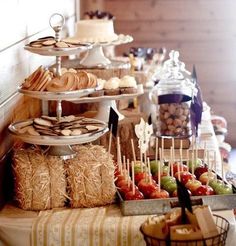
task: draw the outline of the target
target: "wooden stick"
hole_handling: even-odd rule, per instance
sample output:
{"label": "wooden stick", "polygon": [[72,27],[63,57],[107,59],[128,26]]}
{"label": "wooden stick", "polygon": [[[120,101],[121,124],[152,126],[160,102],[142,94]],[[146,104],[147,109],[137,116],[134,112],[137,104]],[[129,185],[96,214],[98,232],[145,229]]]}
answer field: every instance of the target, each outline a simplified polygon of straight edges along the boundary
{"label": "wooden stick", "polygon": [[109,137],[108,150],[108,158],[110,158],[111,145],[112,139],[112,131],[113,125],[111,125],[110,134],[109,132]]}
{"label": "wooden stick", "polygon": [[141,168],[141,172],[143,172],[143,157],[142,152],[140,147],[140,162]]}
{"label": "wooden stick", "polygon": [[173,157],[173,147],[171,147],[171,174],[172,178],[174,175],[173,172],[174,174],[173,167],[173,162],[174,164]]}
{"label": "wooden stick", "polygon": [[134,164],[136,164],[136,156],[135,152],[133,139],[131,139],[131,144],[133,156]]}
{"label": "wooden stick", "polygon": [[161,146],[162,156],[163,161],[164,159],[164,137],[162,137],[161,140]]}
{"label": "wooden stick", "polygon": [[146,151],[144,154],[144,160],[145,168],[144,166],[145,170],[145,180],[147,183],[147,160]]}
{"label": "wooden stick", "polygon": [[128,158],[127,161],[127,170],[128,182],[128,186],[130,189],[130,162]]}
{"label": "wooden stick", "polygon": [[209,186],[210,170],[211,170],[210,167],[210,155],[209,151],[210,153],[209,149],[207,152],[207,156],[208,170],[208,175],[207,173],[208,178],[207,181],[206,186]]}
{"label": "wooden stick", "polygon": [[150,185],[152,182],[152,178],[150,166],[150,161],[149,156],[147,159],[148,169],[149,181]]}
{"label": "wooden stick", "polygon": [[[127,169],[126,168],[126,159],[124,155],[123,158],[123,163],[122,167],[123,165],[123,170]],[[127,171],[124,171],[125,180],[127,181]]]}
{"label": "wooden stick", "polygon": [[214,170],[216,175],[215,175],[214,179],[217,180],[217,176],[216,163],[216,151],[214,151],[214,163],[213,161]]}
{"label": "wooden stick", "polygon": [[192,168],[190,169],[192,169],[191,172],[193,175],[194,173],[194,151],[191,152],[191,158],[192,156],[191,160],[192,158]]}
{"label": "wooden stick", "polygon": [[172,138],[172,142],[173,154],[173,164],[175,161],[175,147],[174,138]]}
{"label": "wooden stick", "polygon": [[187,162],[186,160],[188,171],[190,171],[189,168],[190,155],[189,154],[189,149],[187,149],[187,157],[186,155]]}
{"label": "wooden stick", "polygon": [[132,174],[131,172],[132,176],[132,193],[134,196],[135,192],[135,184],[134,171],[134,162],[131,162],[131,167],[132,169],[131,170]]}
{"label": "wooden stick", "polygon": [[223,155],[221,155],[221,172],[222,180],[223,182],[225,178],[224,177],[224,167],[223,162],[224,164],[223,159]]}
{"label": "wooden stick", "polygon": [[206,149],[207,151],[206,146],[206,140],[204,143],[204,155],[203,159],[204,165],[206,162]]}
{"label": "wooden stick", "polygon": [[122,174],[121,162],[121,158],[120,145],[120,138],[118,135],[117,140],[117,159],[118,169],[121,173]]}
{"label": "wooden stick", "polygon": [[158,192],[160,192],[161,182],[161,171],[160,171],[162,163],[162,152],[160,147],[159,151],[160,159],[159,157],[158,168]]}
{"label": "wooden stick", "polygon": [[158,156],[158,138],[156,138],[155,141],[155,161],[157,164]]}
{"label": "wooden stick", "polygon": [[181,171],[183,171],[183,159],[182,152],[182,148],[183,144],[181,139],[180,142],[180,159]]}

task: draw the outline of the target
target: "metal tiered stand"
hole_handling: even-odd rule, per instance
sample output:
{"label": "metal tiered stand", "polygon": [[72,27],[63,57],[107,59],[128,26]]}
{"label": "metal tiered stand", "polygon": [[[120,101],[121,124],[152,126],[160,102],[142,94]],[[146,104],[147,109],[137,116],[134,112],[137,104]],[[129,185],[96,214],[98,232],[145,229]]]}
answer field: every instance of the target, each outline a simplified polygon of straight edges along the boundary
{"label": "metal tiered stand", "polygon": [[[12,134],[19,138],[23,141],[28,143],[42,145],[50,146],[48,152],[50,155],[59,156],[64,159],[74,158],[75,153],[70,145],[77,144],[81,144],[90,142],[94,141],[103,135],[108,130],[106,122],[98,121],[96,122],[103,126],[99,128],[99,130],[94,132],[77,136],[35,136],[23,134],[19,134],[18,130],[23,124],[27,122],[27,120],[25,121],[17,122],[10,125],[9,129]],[[44,92],[24,90],[19,86],[18,91],[28,96],[48,101],[56,101],[57,103],[56,112],[58,121],[60,121],[62,114],[62,100],[72,101],[74,100],[78,100],[80,97],[85,96],[95,91],[98,88],[92,88],[80,90],[76,90],[67,92]],[[61,57],[64,56],[74,55],[92,48],[91,44],[82,45],[78,45],[75,47],[62,48],[50,47],[51,48],[45,47],[36,48],[26,44],[25,49],[33,53],[46,56],[56,56],[56,76],[61,76]],[[53,14],[50,18],[49,24],[55,32],[55,40],[60,42],[60,33],[65,21],[64,17],[60,14]],[[56,20],[58,24],[53,24]]]}

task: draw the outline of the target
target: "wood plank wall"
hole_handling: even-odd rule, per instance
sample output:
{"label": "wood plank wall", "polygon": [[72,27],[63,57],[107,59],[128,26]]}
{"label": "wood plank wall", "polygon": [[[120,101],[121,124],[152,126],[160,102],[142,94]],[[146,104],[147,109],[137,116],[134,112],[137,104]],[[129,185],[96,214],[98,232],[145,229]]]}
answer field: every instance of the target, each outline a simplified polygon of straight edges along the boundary
{"label": "wood plank wall", "polygon": [[9,1],[0,1],[0,28],[1,32],[0,43],[0,127],[0,206],[2,205],[4,198],[2,185],[4,181],[6,166],[5,155],[13,145],[13,139],[8,130],[8,125],[13,122],[19,120],[26,119],[37,116],[41,114],[41,104],[40,100],[33,99],[16,93],[17,86],[35,69],[41,65],[49,65],[55,61],[55,58],[49,57],[44,57],[27,52],[23,48],[26,43],[39,37],[54,34],[49,25],[49,17],[55,12],[64,14],[66,20],[66,24],[63,31],[64,35],[72,35],[74,30],[76,0],[53,0],[49,1],[43,0],[33,0],[29,1],[19,0],[13,0]]}
{"label": "wood plank wall", "polygon": [[188,70],[192,71],[192,64],[196,65],[198,76],[203,93],[204,99],[215,113],[223,116],[227,119],[229,132],[226,140],[236,147],[236,98],[235,94],[236,88],[236,20],[236,0],[87,0],[82,2],[83,11],[90,10],[103,9],[112,13],[116,17],[115,28],[117,33],[123,33],[133,35],[135,41],[131,44],[117,47],[118,53],[121,53],[130,46],[159,47],[165,46],[168,50],[175,49],[180,51],[181,58],[186,64]]}

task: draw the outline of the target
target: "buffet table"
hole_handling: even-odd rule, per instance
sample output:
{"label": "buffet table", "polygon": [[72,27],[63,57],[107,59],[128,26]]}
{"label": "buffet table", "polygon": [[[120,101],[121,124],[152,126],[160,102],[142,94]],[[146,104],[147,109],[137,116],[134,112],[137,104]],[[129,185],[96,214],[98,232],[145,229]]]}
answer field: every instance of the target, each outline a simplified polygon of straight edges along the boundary
{"label": "buffet table", "polygon": [[[11,204],[7,204],[0,213],[0,245],[18,246],[37,245],[87,245],[132,245],[136,246],[145,244],[143,237],[139,230],[140,225],[148,217],[147,215],[137,216],[122,216],[118,205],[114,204],[108,206],[84,209],[56,209],[38,212],[34,212],[24,211],[15,207]],[[220,158],[217,142],[210,119],[209,109],[204,114],[202,123],[200,128],[201,136],[200,147],[206,147],[211,150],[215,150],[217,154],[217,170],[220,174],[221,169]],[[216,213],[226,218],[230,223],[230,231],[228,235],[227,242],[227,246],[236,245],[233,240],[236,236],[235,220],[233,211],[217,211]]]}

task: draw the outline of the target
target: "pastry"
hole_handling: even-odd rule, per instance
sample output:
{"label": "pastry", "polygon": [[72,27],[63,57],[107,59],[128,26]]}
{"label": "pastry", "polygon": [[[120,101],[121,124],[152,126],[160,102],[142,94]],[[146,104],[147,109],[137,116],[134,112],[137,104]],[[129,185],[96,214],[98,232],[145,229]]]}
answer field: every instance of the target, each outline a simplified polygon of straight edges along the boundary
{"label": "pastry", "polygon": [[117,77],[112,77],[114,78],[111,78],[104,83],[104,91],[105,95],[109,95],[110,96],[115,95],[119,95],[120,93],[119,85],[120,81],[121,80]]}
{"label": "pastry", "polygon": [[137,83],[134,77],[132,76],[126,75],[122,78],[121,79],[119,85],[120,90],[121,94],[132,94],[137,93]]}

